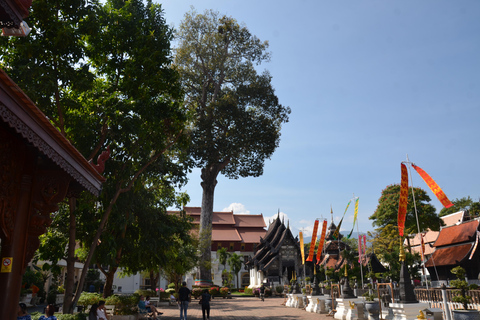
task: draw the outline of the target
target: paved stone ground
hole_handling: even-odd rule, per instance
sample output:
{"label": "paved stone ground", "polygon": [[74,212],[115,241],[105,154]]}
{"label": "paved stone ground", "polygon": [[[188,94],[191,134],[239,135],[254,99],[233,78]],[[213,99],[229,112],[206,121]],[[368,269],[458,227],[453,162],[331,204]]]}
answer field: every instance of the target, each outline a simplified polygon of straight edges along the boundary
{"label": "paved stone ground", "polygon": [[[296,320],[300,319],[305,320],[313,320],[311,319],[322,320],[333,319],[333,317],[329,317],[325,314],[318,314],[307,312],[302,309],[288,308],[282,305],[284,298],[266,298],[264,302],[257,298],[242,298],[222,299],[216,298],[211,301],[211,306],[210,319],[215,320],[266,320],[275,319]],[[187,311],[187,320],[203,320],[201,306],[198,304],[198,300],[192,300]],[[162,306],[158,308],[164,313],[160,318],[163,320],[180,320],[178,307],[174,306]]]}

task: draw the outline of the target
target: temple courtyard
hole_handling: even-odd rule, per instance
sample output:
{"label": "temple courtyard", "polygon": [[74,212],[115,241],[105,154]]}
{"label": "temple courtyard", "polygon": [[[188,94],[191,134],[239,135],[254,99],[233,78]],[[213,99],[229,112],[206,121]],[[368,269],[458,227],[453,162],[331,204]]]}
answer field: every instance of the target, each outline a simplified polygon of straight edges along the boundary
{"label": "temple courtyard", "polygon": [[[302,309],[288,308],[283,305],[284,298],[266,298],[264,302],[257,298],[238,298],[228,299],[216,298],[211,301],[211,308],[210,319],[218,319],[226,320],[230,319],[241,320],[252,320],[263,319],[261,320],[276,319],[296,320],[300,319],[305,320],[333,319],[333,317],[329,317],[325,314],[318,314],[307,312]],[[198,300],[193,299],[189,306],[187,316],[187,320],[199,320],[203,319],[202,314],[201,305],[198,304]],[[163,314],[159,319],[168,320],[179,320],[179,309],[174,306],[161,306],[160,309]]]}

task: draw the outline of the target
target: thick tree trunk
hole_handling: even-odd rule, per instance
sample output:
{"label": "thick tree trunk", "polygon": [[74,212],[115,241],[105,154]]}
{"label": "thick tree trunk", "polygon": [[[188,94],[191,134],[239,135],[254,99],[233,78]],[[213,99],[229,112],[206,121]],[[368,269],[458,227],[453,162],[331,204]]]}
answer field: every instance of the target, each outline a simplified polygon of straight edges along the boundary
{"label": "thick tree trunk", "polygon": [[75,212],[76,206],[76,198],[70,198],[69,205],[70,213],[69,240],[66,263],[67,261],[67,277],[65,285],[65,296],[63,306],[64,313],[73,314],[74,310],[73,300],[74,294],[75,260],[75,250],[76,228]]}
{"label": "thick tree trunk", "polygon": [[199,250],[201,253],[199,266],[200,272],[200,280],[210,282],[212,281],[211,268],[211,247],[212,225],[214,198],[214,192],[217,182],[216,178],[219,171],[214,165],[203,169],[201,176],[202,180],[201,184],[203,191],[200,223],[199,246]]}
{"label": "thick tree trunk", "polygon": [[151,291],[156,292],[157,284],[159,279],[160,273],[158,272],[155,273],[153,270],[150,270],[150,290],[153,290]]}
{"label": "thick tree trunk", "polygon": [[112,289],[114,278],[115,272],[116,272],[118,268],[115,266],[110,266],[110,267],[107,273],[105,273],[106,278],[105,282],[104,287],[103,297],[106,298],[112,295],[113,294]]}

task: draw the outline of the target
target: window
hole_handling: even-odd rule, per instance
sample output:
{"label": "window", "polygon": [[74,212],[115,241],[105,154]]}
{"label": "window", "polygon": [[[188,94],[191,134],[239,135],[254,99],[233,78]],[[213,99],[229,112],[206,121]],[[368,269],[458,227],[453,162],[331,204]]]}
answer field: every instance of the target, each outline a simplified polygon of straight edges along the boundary
{"label": "window", "polygon": [[250,278],[249,273],[243,273],[241,279],[241,285],[242,287],[249,286],[250,284]]}
{"label": "window", "polygon": [[245,245],[243,242],[241,245],[241,251],[245,251]]}
{"label": "window", "polygon": [[217,250],[221,249],[222,248],[222,244],[220,243],[218,243]]}
{"label": "window", "polygon": [[230,250],[233,251],[234,249],[234,244],[232,241],[230,244]]}

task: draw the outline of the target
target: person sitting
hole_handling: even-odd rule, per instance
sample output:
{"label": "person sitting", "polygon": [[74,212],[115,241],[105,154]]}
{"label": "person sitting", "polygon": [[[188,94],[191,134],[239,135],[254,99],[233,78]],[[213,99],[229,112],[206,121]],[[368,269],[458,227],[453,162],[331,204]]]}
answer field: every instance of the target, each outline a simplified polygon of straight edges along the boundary
{"label": "person sitting", "polygon": [[27,313],[27,307],[25,303],[19,303],[19,308],[17,314],[17,320],[31,320],[31,316]]}
{"label": "person sitting", "polygon": [[101,300],[100,300],[98,304],[97,311],[97,319],[100,320],[108,320],[107,316],[106,315],[105,301]]}
{"label": "person sitting", "polygon": [[171,293],[170,295],[169,302],[170,305],[174,305],[177,304],[177,300],[175,296]]}
{"label": "person sitting", "polygon": [[155,306],[151,304],[150,300],[150,296],[146,296],[145,299],[145,306],[147,310],[148,311],[152,312],[154,315],[155,317],[158,313],[158,315],[162,315],[163,313],[158,311],[158,310]]}
{"label": "person sitting", "polygon": [[[145,302],[145,298],[142,294],[138,303],[139,314],[148,314],[150,313],[150,309],[147,309],[146,306]],[[155,312],[154,314],[152,311],[151,315],[154,317],[156,317],[157,316]]]}
{"label": "person sitting", "polygon": [[97,320],[97,312],[98,304],[93,304],[90,309],[88,317],[88,320]]}
{"label": "person sitting", "polygon": [[54,315],[55,310],[55,306],[53,304],[49,304],[45,309],[45,315],[43,315],[38,319],[41,320],[57,320],[57,319]]}

